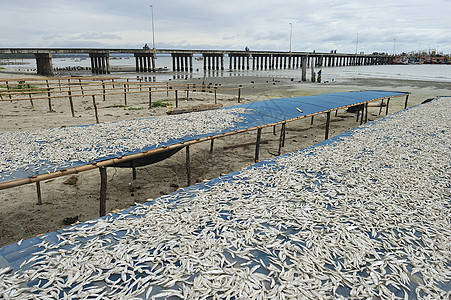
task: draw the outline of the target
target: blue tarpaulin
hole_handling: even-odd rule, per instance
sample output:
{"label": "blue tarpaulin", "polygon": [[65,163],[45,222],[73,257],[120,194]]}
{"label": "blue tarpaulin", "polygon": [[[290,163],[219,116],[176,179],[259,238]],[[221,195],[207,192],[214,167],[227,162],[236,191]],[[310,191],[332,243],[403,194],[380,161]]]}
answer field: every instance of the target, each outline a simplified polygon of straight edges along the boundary
{"label": "blue tarpaulin", "polygon": [[[234,297],[247,293],[247,282],[255,293],[264,291],[266,298],[273,293],[279,296],[285,292],[292,296],[350,297],[363,298],[387,296],[413,299],[426,297],[445,298],[451,291],[448,256],[449,208],[445,185],[428,186],[434,198],[429,199],[426,187],[418,189],[416,180],[420,178],[428,183],[446,180],[445,165],[449,135],[446,115],[438,112],[432,121],[430,114],[438,111],[444,103],[433,103],[427,108],[419,107],[381,119],[308,148],[258,163],[246,169],[180,190],[172,194],[123,211],[42,236],[0,248],[0,268],[13,268],[2,272],[18,272],[17,282],[21,282],[20,273],[29,270],[29,274],[39,273],[27,286],[38,286],[34,293],[42,293],[46,286],[55,287],[58,298],[73,292],[96,290],[114,295],[125,290],[129,297],[136,296],[144,298],[146,293],[161,299],[169,295],[190,295],[187,287],[196,287],[205,295],[223,298],[231,288],[223,289],[229,278],[234,279]],[[428,149],[441,155],[420,166]],[[88,258],[100,254],[99,258],[114,257],[107,265]],[[140,290],[134,283],[144,279],[153,289]],[[399,181],[398,175],[410,175],[414,177]],[[73,279],[78,278],[98,278],[83,282]],[[202,286],[202,280],[210,283],[214,288]],[[396,151],[387,156],[385,151],[398,147]],[[85,265],[95,263],[95,272]],[[58,274],[46,273],[59,268]],[[200,205],[202,214],[193,209]],[[80,232],[74,239],[68,235]],[[398,127],[398,119],[402,120],[403,126]],[[178,269],[185,275],[178,277]],[[41,265],[47,259],[50,265]],[[215,262],[212,257],[223,258]],[[131,222],[137,226],[127,227]],[[116,228],[113,235],[110,228]]]}

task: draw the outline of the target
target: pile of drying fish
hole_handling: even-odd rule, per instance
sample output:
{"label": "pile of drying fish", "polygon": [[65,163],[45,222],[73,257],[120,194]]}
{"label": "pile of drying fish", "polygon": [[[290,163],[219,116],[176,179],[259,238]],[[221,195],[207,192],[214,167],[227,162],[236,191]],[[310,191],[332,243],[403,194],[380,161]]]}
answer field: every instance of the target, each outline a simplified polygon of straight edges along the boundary
{"label": "pile of drying fish", "polygon": [[137,151],[149,146],[163,144],[169,141],[192,136],[217,133],[232,127],[244,119],[239,115],[247,111],[242,108],[218,110],[192,113],[178,116],[168,116],[145,119],[122,121],[85,126],[48,129],[20,132],[0,133],[0,180],[4,177],[9,177],[14,171],[22,169],[33,174],[52,172],[73,166],[74,162],[89,163],[110,156],[118,156]]}
{"label": "pile of drying fish", "polygon": [[152,201],[119,214],[80,224],[58,233],[58,242],[50,242],[44,237],[36,253],[26,259],[19,270],[0,269],[0,294],[13,299],[32,298],[76,298],[93,297],[123,299],[140,298],[157,299],[174,298],[197,299],[294,299],[352,298],[395,299],[449,299],[451,295],[451,238],[450,148],[451,100],[443,99],[419,106],[364,126],[333,143],[309,148],[254,166],[242,171]]}

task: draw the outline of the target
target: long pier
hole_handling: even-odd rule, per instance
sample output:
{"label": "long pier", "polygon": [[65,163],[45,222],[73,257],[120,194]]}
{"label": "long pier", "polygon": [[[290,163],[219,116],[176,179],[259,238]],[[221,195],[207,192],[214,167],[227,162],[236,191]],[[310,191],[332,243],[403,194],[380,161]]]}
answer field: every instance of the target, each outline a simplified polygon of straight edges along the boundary
{"label": "long pier", "polygon": [[172,58],[172,71],[193,72],[193,56],[200,55],[203,59],[203,70],[225,70],[224,57],[229,56],[228,69],[233,70],[260,70],[302,68],[302,80],[306,80],[306,68],[312,68],[312,79],[314,75],[314,68],[325,66],[380,65],[393,63],[394,56],[386,54],[357,54],[335,53],[303,52],[257,51],[205,50],[144,49],[99,49],[77,48],[0,48],[0,54],[34,54],[37,64],[37,74],[48,76],[53,76],[52,54],[89,54],[91,61],[91,69],[93,74],[110,74],[109,55],[123,53],[134,54],[136,67],[136,72],[154,72],[157,68],[155,59],[158,54],[170,54]]}

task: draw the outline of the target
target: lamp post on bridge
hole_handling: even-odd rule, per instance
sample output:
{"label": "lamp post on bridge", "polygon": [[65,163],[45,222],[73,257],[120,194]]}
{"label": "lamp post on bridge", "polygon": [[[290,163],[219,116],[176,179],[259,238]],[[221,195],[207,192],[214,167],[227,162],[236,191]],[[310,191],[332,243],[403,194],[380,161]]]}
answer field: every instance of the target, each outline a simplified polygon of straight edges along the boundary
{"label": "lamp post on bridge", "polygon": [[155,40],[155,36],[154,21],[153,9],[153,5],[150,5],[151,11],[152,30],[153,47],[154,57],[156,56]]}
{"label": "lamp post on bridge", "polygon": [[292,51],[292,27],[293,27],[291,22],[289,23],[290,25],[290,37],[289,50],[290,54]]}

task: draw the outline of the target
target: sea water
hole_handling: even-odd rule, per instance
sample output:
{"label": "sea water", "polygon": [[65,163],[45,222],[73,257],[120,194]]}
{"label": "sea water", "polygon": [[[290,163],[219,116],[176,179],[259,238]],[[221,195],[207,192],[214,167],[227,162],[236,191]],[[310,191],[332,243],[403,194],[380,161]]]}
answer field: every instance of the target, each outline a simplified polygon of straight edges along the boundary
{"label": "sea water", "polygon": [[[301,69],[283,69],[261,70],[252,70],[252,60],[250,60],[250,70],[229,70],[229,61],[228,56],[224,57],[224,66],[225,70],[208,70],[204,73],[204,61],[193,59],[193,72],[182,72],[172,71],[172,58],[169,56],[157,56],[156,63],[156,67],[164,71],[147,73],[135,73],[135,58],[132,56],[123,56],[121,57],[110,57],[109,64],[113,74],[126,77],[147,76],[151,76],[154,81],[166,81],[172,79],[213,77],[252,76],[292,78],[299,81],[301,77]],[[451,65],[379,65],[357,66],[329,67],[315,68],[315,73],[321,70],[323,81],[342,81],[357,78],[390,79],[415,80],[441,82],[451,82]],[[53,67],[60,69],[68,67],[90,67],[90,57],[64,58],[53,57],[52,60]],[[15,65],[2,65],[2,67],[8,70],[21,72],[22,71],[34,72],[36,69],[36,59],[14,59],[2,62],[11,62]],[[56,75],[92,75],[91,71],[55,71]],[[307,69],[307,80],[311,79],[311,69]]]}

